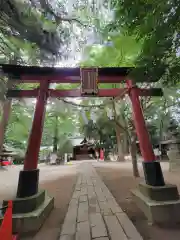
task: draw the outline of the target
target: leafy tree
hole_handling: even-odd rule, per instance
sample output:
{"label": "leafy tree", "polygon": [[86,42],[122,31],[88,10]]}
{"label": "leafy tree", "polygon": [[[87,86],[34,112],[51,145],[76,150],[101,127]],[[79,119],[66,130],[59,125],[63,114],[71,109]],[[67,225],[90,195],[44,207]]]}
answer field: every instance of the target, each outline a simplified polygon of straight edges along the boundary
{"label": "leafy tree", "polygon": [[15,101],[12,105],[12,110],[9,121],[9,124],[7,128],[5,139],[5,143],[8,145],[19,148],[23,150],[25,150],[31,126],[32,121],[33,107],[31,106],[25,107],[25,105],[19,102]]}
{"label": "leafy tree", "polygon": [[[100,67],[123,66],[143,67],[148,72],[144,78],[144,71],[135,70],[131,73],[135,78],[142,79],[146,78],[150,81],[161,80],[157,83],[153,83],[148,85],[163,87],[164,93],[164,98],[142,98],[141,100],[152,141],[156,143],[160,141],[168,130],[172,127],[172,121],[176,120],[176,124],[173,122],[174,131],[178,129],[180,120],[179,115],[179,93],[178,89],[179,69],[179,18],[180,2],[162,1],[158,4],[154,1],[120,1],[115,0],[111,1],[115,14],[115,20],[111,16],[110,5],[105,1],[102,5],[100,1],[94,2],[77,1],[73,3],[65,1],[48,1],[42,0],[20,1],[16,0],[10,1],[3,0],[0,8],[1,12],[0,21],[0,62],[7,63],[34,65],[56,65],[63,57],[63,63],[76,55],[87,44],[83,52],[83,59],[79,65],[84,66],[96,66]],[[103,105],[96,112],[97,118],[94,124],[91,120],[83,127],[84,123],[81,114],[82,107],[73,107],[73,104],[68,104],[66,99],[49,102],[47,109],[43,136],[42,146],[54,146],[54,149],[62,153],[66,146],[70,146],[68,152],[72,147],[69,141],[70,134],[76,134],[78,128],[90,138],[96,138],[106,149],[114,151],[114,144],[118,144],[118,154],[127,153],[129,146],[131,147],[131,153],[135,160],[134,165],[136,164],[135,153],[136,138],[129,103],[118,99],[108,100],[83,100],[82,104]],[[5,142],[13,146],[25,150],[32,121],[33,105],[25,102],[13,102],[12,113],[6,135]],[[11,79],[3,78],[0,82],[0,98],[3,111],[2,112],[1,132],[4,133],[8,118],[6,104],[4,103],[8,82],[15,83]],[[54,86],[58,89],[66,88],[72,89],[80,86],[73,84],[62,84]],[[106,84],[101,84],[100,88],[109,88],[120,87],[120,85]],[[113,117],[110,121],[107,117],[106,108],[111,109]],[[88,107],[86,113],[87,119],[91,119],[92,107]],[[175,87],[168,88],[163,85],[165,83],[171,85],[177,83]],[[38,86],[28,84],[26,88],[30,89]],[[26,87],[22,84],[17,87],[23,89]],[[136,176],[138,170],[133,168]],[[142,83],[138,86],[146,85]]]}
{"label": "leafy tree", "polygon": [[[142,53],[144,45],[144,40],[138,40],[136,32],[129,31],[131,35],[122,35],[124,34],[123,30],[119,35],[118,30],[115,36],[111,37],[111,33],[107,36],[110,36],[111,45],[106,46],[102,45],[97,45],[89,47],[84,51],[87,55],[86,61],[81,64],[84,66],[101,66],[99,67],[108,66],[135,66],[139,65],[139,59]],[[157,83],[149,84],[138,84],[138,86],[146,87],[155,86],[159,87],[163,87],[164,92],[164,96],[161,98],[141,98],[141,102],[145,113],[145,117],[147,121],[147,125],[153,144],[157,145],[161,140],[168,128],[170,118],[177,117],[177,107],[179,104],[179,96],[178,85],[175,87],[167,88],[163,86],[161,81]],[[119,135],[123,139],[125,135],[127,141],[130,147],[132,157],[135,159],[136,157],[134,153],[136,144],[136,136],[134,130],[134,125],[132,119],[132,117],[127,98],[126,97],[127,102],[122,100],[118,102],[116,99],[114,102],[116,105],[116,117],[115,126],[119,126]],[[110,84],[105,86],[101,85],[101,87],[117,87],[117,85]],[[137,167],[138,166],[134,166],[134,174],[138,177]],[[91,127],[89,133],[93,133]],[[133,164],[136,165],[136,159]],[[108,134],[112,134],[110,130]],[[162,120],[164,124],[162,125]],[[122,142],[119,143],[122,145]]]}
{"label": "leafy tree", "polygon": [[180,5],[179,1],[166,1],[164,0],[158,3],[158,5],[156,1],[134,1],[129,0],[125,1],[121,1],[112,0],[112,7],[115,8],[115,20],[108,27],[113,30],[117,29],[121,31],[126,31],[130,35],[134,34],[137,39],[142,39],[143,43],[141,53],[136,61],[136,66],[144,66],[147,71],[147,75],[153,79],[160,80],[161,78],[164,83],[171,85],[178,82],[180,72],[179,67],[179,49],[180,45],[179,36],[179,32],[180,28],[179,23],[180,9]]}
{"label": "leafy tree", "polygon": [[[67,47],[71,41],[70,35],[73,34],[71,26],[73,22],[76,25],[81,25],[80,21],[73,16],[69,17],[66,8],[66,2],[62,2],[57,6],[54,2],[50,3],[47,1],[42,0],[38,1],[22,1],[14,0],[12,1],[2,1],[0,9],[1,9],[1,13],[0,20],[1,24],[0,31],[0,62],[3,63],[20,64],[37,65],[41,64],[45,65],[50,62],[54,62],[59,56],[63,56],[67,58],[68,52],[67,50],[66,54],[62,48]],[[9,105],[5,102],[1,104],[4,105],[2,113],[0,139],[0,148],[1,150],[6,126],[8,120],[9,110],[6,106],[10,106],[11,102],[8,101]],[[7,87],[10,87],[7,85],[8,81],[4,77],[0,83],[0,100],[4,100],[5,98]],[[21,84],[20,89],[24,88]],[[13,81],[10,78],[12,86]]]}
{"label": "leafy tree", "polygon": [[[95,45],[97,46],[88,47],[85,51],[88,56],[86,61],[82,62],[82,66],[87,66],[110,67],[114,66],[118,67],[127,66],[133,66],[136,59],[140,53],[141,49],[141,42],[136,40],[134,36],[130,36],[124,35],[118,33],[114,36],[110,36],[109,40],[111,41],[111,46],[103,46]],[[124,109],[128,107],[123,102],[119,103],[118,108],[117,108],[116,99],[112,102],[111,108],[113,109],[115,119],[115,123],[114,127],[115,127],[117,142],[119,159],[123,159],[122,148],[122,144],[121,139],[124,138],[124,142],[128,142],[129,131],[127,130],[128,126],[125,119],[124,113]],[[99,87],[107,87],[111,88],[120,86],[113,84],[104,84]],[[117,115],[117,109],[120,111]]]}

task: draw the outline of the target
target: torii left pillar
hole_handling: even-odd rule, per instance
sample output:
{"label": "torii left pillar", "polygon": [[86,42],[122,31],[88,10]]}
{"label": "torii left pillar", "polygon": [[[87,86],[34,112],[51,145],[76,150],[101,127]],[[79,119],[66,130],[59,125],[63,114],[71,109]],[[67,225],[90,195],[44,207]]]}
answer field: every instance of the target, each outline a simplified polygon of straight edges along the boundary
{"label": "torii left pillar", "polygon": [[48,96],[49,81],[45,80],[40,82],[39,95],[38,95],[35,109],[33,122],[26,153],[24,163],[24,168],[21,172],[20,170],[19,179],[17,193],[17,197],[19,198],[23,198],[32,196],[38,193],[38,188],[39,176],[38,161],[40,148],[43,130],[44,122],[44,118],[46,109],[46,105]]}

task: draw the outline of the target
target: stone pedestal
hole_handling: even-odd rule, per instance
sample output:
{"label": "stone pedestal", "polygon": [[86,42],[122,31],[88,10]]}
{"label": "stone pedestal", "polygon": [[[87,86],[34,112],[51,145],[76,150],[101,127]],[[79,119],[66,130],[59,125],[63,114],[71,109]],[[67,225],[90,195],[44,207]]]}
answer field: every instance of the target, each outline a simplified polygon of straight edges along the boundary
{"label": "stone pedestal", "polygon": [[[51,197],[47,195],[47,194],[44,190],[40,190],[38,193],[30,197],[22,198],[17,198],[13,200],[13,233],[17,233],[21,236],[30,236],[38,231],[54,207],[54,198]],[[5,206],[7,205],[7,201],[4,201],[3,204]],[[1,223],[3,218],[0,218]]]}
{"label": "stone pedestal", "polygon": [[133,197],[138,207],[143,211],[149,222],[155,224],[172,226],[177,224],[180,223],[180,200],[177,188],[175,185],[172,185],[168,184],[164,186],[156,187],[150,186],[144,183],[140,183],[138,189],[132,191]]}
{"label": "stone pedestal", "polygon": [[165,141],[168,143],[169,149],[167,152],[167,155],[169,159],[169,170],[172,171],[180,170],[180,144],[179,140],[173,138],[172,140]]}
{"label": "stone pedestal", "polygon": [[178,150],[169,150],[167,153],[169,160],[169,171],[175,171],[180,170],[180,151]]}

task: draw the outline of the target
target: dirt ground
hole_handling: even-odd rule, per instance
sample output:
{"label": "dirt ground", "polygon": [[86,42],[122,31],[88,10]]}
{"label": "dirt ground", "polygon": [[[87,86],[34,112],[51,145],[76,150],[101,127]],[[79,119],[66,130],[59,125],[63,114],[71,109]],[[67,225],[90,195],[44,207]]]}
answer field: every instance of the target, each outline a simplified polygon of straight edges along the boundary
{"label": "dirt ground", "polygon": [[[105,163],[93,162],[93,164],[99,174],[122,208],[128,215],[142,236],[144,240],[180,240],[180,225],[178,229],[165,229],[150,225],[143,214],[132,200],[131,192],[143,178],[141,163],[139,163],[141,178],[135,179],[132,175],[132,166],[130,162],[120,163]],[[64,219],[74,188],[79,170],[78,162],[71,166],[57,166],[53,167],[42,165],[40,167],[40,188],[46,189],[50,195],[55,197],[55,207],[46,221],[36,236],[26,239],[27,240],[58,240]],[[15,195],[19,171],[22,167],[16,167],[7,171],[0,172],[0,180],[4,182],[0,186],[0,202],[5,198]],[[168,163],[162,163],[162,168],[166,182],[172,183],[177,185],[180,193],[180,172],[169,173],[168,168]]]}
{"label": "dirt ground", "polygon": [[[72,194],[75,186],[78,173],[78,164],[70,166],[49,166],[41,164],[39,165],[40,173],[40,181],[39,188],[47,190],[49,195],[53,196],[55,199],[55,207],[50,214],[48,219],[45,222],[42,227],[37,234],[33,237],[24,238],[21,240],[58,240],[63,222],[67,211],[68,205],[71,199]],[[4,183],[0,185],[0,203],[5,199],[11,199],[15,196],[17,187],[19,172],[22,168],[22,166],[14,166],[14,167],[6,169],[0,171],[0,180]]]}
{"label": "dirt ground", "polygon": [[[168,229],[162,228],[149,224],[146,218],[142,212],[137,207],[135,203],[132,199],[131,190],[132,189],[136,188],[137,184],[142,180],[142,170],[141,173],[141,177],[136,179],[132,176],[132,172],[131,167],[116,168],[109,166],[105,167],[103,163],[103,166],[95,166],[98,173],[101,177],[113,195],[116,199],[116,200],[132,221],[142,236],[144,240],[180,240],[180,225],[178,229]],[[168,182],[177,184],[180,189],[180,181],[179,173],[169,173],[166,168],[164,173],[165,179]]]}

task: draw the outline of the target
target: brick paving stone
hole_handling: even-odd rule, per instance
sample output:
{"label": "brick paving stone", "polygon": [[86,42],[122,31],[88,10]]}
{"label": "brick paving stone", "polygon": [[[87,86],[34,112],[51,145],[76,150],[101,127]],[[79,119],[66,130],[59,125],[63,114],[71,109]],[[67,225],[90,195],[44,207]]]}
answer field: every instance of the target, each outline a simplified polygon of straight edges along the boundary
{"label": "brick paving stone", "polygon": [[88,202],[80,202],[79,204],[78,211],[78,215],[77,222],[80,222],[87,221],[89,216],[88,215]]}
{"label": "brick paving stone", "polygon": [[96,196],[89,198],[89,213],[100,213],[100,209]]}
{"label": "brick paving stone", "polygon": [[75,239],[74,235],[64,235],[60,236],[59,240],[74,240]]}
{"label": "brick paving stone", "polygon": [[106,199],[101,188],[99,187],[95,187],[95,191],[97,195],[98,201],[103,201],[101,202],[106,201]]}
{"label": "brick paving stone", "polygon": [[81,191],[77,191],[75,190],[73,194],[72,198],[78,199],[80,195]]}
{"label": "brick paving stone", "polygon": [[94,238],[93,240],[109,240],[109,238],[107,237],[102,237],[98,238]]}
{"label": "brick paving stone", "polygon": [[76,233],[76,222],[72,221],[66,221],[65,219],[65,221],[62,228],[61,235],[72,235]]}
{"label": "brick paving stone", "polygon": [[87,202],[88,201],[87,196],[88,195],[83,195],[79,197],[79,202]]}
{"label": "brick paving stone", "polygon": [[115,200],[113,199],[108,199],[107,203],[108,201],[108,205],[113,213],[115,214],[118,213],[122,213],[123,211],[119,206]]}
{"label": "brick paving stone", "polygon": [[112,215],[113,214],[109,206],[108,206],[107,202],[99,202],[99,207],[100,205],[101,213],[104,215],[102,216],[107,215]]}
{"label": "brick paving stone", "polygon": [[87,192],[87,187],[82,187],[80,192],[80,196],[85,195],[87,195],[88,191]]}
{"label": "brick paving stone", "polygon": [[76,207],[73,205],[69,205],[68,211],[65,218],[61,233],[61,235],[71,235],[75,234],[76,230],[76,226],[77,212],[77,207]]}
{"label": "brick paving stone", "polygon": [[96,196],[96,194],[94,190],[94,187],[92,186],[88,186],[87,191],[88,189],[88,198]]}
{"label": "brick paving stone", "polygon": [[104,187],[102,187],[102,190],[107,200],[108,199],[114,199],[114,198],[108,188],[104,185]]}
{"label": "brick paving stone", "polygon": [[76,185],[75,189],[76,191],[80,191],[81,189],[81,185],[77,184],[79,185]]}
{"label": "brick paving stone", "polygon": [[83,188],[87,187],[87,183],[83,183],[79,186],[81,186],[81,188]]}
{"label": "brick paving stone", "polygon": [[99,213],[93,213],[95,214],[90,214],[90,221],[92,234],[92,238],[96,238],[101,237],[108,236],[107,233],[106,227],[105,226],[104,221],[101,214]]}
{"label": "brick paving stone", "polygon": [[81,222],[77,224],[76,240],[91,240],[90,232],[90,228],[89,221],[85,221],[87,222]]}
{"label": "brick paving stone", "polygon": [[89,186],[93,186],[93,184],[91,178],[90,178],[88,179],[87,180],[87,185]]}
{"label": "brick paving stone", "polygon": [[96,172],[93,168],[91,164],[82,163],[80,170],[80,175],[78,178],[72,198],[69,204],[68,211],[66,215],[59,240],[126,240],[142,240],[142,238],[126,214],[122,210],[114,198],[109,190],[100,178]]}
{"label": "brick paving stone", "polygon": [[111,240],[128,240],[128,239],[123,230],[116,216],[106,216],[104,217],[108,230]]}
{"label": "brick paving stone", "polygon": [[81,177],[82,176],[79,176],[77,181],[77,185],[81,185],[82,180]]}
{"label": "brick paving stone", "polygon": [[82,183],[83,184],[87,184],[86,177],[83,177],[82,180],[81,184]]}
{"label": "brick paving stone", "polygon": [[77,209],[78,205],[78,199],[72,198],[69,204],[69,208],[74,207],[76,207]]}
{"label": "brick paving stone", "polygon": [[103,215],[101,216],[112,216],[113,215],[111,211],[109,210],[102,210],[99,212]]}
{"label": "brick paving stone", "polygon": [[65,220],[69,221],[70,220],[76,221],[77,217],[77,211],[78,205],[76,205],[76,207],[72,204],[73,205],[69,205],[67,214],[66,215]]}
{"label": "brick paving stone", "polygon": [[90,182],[86,185],[89,186],[93,186],[92,182]]}
{"label": "brick paving stone", "polygon": [[131,240],[143,240],[141,236],[138,231],[137,231],[135,227],[128,217],[125,213],[118,213],[116,214],[118,219],[126,234]]}
{"label": "brick paving stone", "polygon": [[[98,186],[102,187],[101,188],[102,190],[105,186],[104,182],[103,182],[99,180],[100,181],[97,181]],[[98,179],[98,176],[97,177]]]}

